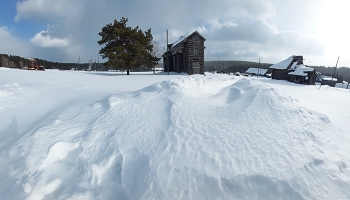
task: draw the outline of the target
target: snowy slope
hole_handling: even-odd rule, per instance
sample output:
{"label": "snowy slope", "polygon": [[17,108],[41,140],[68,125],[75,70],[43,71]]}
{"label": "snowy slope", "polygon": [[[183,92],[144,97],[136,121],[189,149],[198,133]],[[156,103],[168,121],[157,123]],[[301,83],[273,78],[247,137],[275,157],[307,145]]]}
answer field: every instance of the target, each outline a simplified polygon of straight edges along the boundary
{"label": "snowy slope", "polygon": [[[312,104],[313,99],[336,95],[338,99],[349,102],[349,91],[344,89],[324,88],[317,90],[317,86],[302,87],[289,83],[267,79],[245,78],[216,74],[198,76],[147,74],[127,76],[109,73],[82,73],[67,71],[63,72],[50,70],[42,72],[0,69],[0,163],[0,199],[350,199],[350,193],[350,151],[349,147],[350,138],[344,123],[349,121],[348,115],[340,114],[344,121],[337,121],[339,113],[350,110],[336,103],[320,108],[324,104],[322,100]],[[311,97],[299,93],[312,93]]]}

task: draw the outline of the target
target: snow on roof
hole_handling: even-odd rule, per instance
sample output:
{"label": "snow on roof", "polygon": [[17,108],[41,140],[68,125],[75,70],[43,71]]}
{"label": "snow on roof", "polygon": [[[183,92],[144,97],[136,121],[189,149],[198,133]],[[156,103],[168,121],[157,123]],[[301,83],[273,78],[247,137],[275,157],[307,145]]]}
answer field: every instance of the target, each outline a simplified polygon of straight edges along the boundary
{"label": "snow on roof", "polygon": [[282,61],[271,66],[270,67],[270,68],[275,69],[287,69],[290,64],[293,60],[293,56],[290,56],[290,57]]}
{"label": "snow on roof", "polygon": [[295,69],[295,67],[296,67],[298,62],[294,62],[291,67],[291,69]]}
{"label": "snow on roof", "polygon": [[180,43],[193,34],[196,33],[200,36],[205,40],[206,39],[202,37],[204,36],[202,36],[196,31],[192,31],[194,32],[189,32],[183,36],[181,36],[178,40],[173,43],[172,42],[172,47],[173,47]]}
{"label": "snow on roof", "polygon": [[310,71],[314,71],[314,68],[303,66],[305,65],[297,65],[296,69],[294,70],[299,71],[305,71],[303,72]]}
{"label": "snow on roof", "polygon": [[337,79],[336,78],[328,77],[324,77],[326,78],[322,78],[322,80],[331,81],[332,80],[333,81],[337,81]]}
{"label": "snow on roof", "polygon": [[[307,76],[307,73],[304,72],[314,71],[314,69],[309,67],[307,67],[303,65],[298,65],[295,67],[295,71],[294,72],[290,72],[287,74],[291,75],[306,76]],[[294,65],[296,62],[293,63],[293,64]]]}
{"label": "snow on roof", "polygon": [[268,69],[256,68],[250,68],[244,73],[253,74],[258,74],[262,75],[266,74],[267,70]]}
{"label": "snow on roof", "polygon": [[287,74],[292,75],[303,76],[307,76],[307,73],[306,73],[302,71],[293,71],[295,72],[290,72]]}
{"label": "snow on roof", "polygon": [[180,43],[189,36],[193,33],[195,32],[188,32],[188,33],[183,36],[182,36],[177,40],[173,43],[172,42],[172,47],[173,47]]}

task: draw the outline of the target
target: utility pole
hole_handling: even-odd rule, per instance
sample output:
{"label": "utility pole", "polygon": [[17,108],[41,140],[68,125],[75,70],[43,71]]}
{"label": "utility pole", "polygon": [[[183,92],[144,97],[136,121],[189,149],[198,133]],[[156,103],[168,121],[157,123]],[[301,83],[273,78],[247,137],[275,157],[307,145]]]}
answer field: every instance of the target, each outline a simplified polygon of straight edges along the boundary
{"label": "utility pole", "polygon": [[259,58],[259,63],[257,73],[258,71],[257,75],[257,79],[259,77],[260,69],[260,59],[262,58]]}
{"label": "utility pole", "polygon": [[225,71],[224,60],[223,62],[223,71]]}
{"label": "utility pole", "polygon": [[169,67],[170,69],[169,64],[169,51],[168,40],[168,28],[166,34],[167,32],[166,36],[167,42],[167,48],[166,59],[166,63],[168,75],[169,75]]}
{"label": "utility pole", "polygon": [[333,77],[334,77],[337,66],[339,59],[340,56],[338,56],[337,62],[332,76],[331,83],[333,81]]}
{"label": "utility pole", "polygon": [[79,71],[80,59],[80,55],[79,57],[78,64],[78,73]]}
{"label": "utility pole", "polygon": [[98,65],[97,66],[99,69],[100,70],[102,71],[102,69],[100,69],[99,61],[99,53],[98,55]]}

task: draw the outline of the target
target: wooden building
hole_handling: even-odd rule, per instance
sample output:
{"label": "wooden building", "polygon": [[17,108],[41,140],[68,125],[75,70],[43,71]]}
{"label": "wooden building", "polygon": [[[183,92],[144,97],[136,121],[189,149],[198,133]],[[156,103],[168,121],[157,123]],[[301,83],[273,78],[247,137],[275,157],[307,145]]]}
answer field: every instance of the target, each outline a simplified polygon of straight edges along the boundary
{"label": "wooden building", "polygon": [[297,65],[294,70],[288,73],[289,76],[288,79],[290,82],[294,82],[300,84],[314,85],[316,81],[317,75],[316,70],[313,68],[308,67],[301,65]]}
{"label": "wooden building", "polygon": [[268,70],[267,69],[259,68],[250,68],[244,73],[252,76],[259,76],[257,75],[261,76],[265,76],[265,74],[266,74]]}
{"label": "wooden building", "polygon": [[270,69],[272,69],[272,76],[271,74],[272,79],[283,80],[288,80],[288,81],[297,83],[302,84],[314,85],[316,81],[319,74],[318,74],[314,68],[307,67],[303,65],[303,56],[292,56],[282,61],[271,66],[270,65]]}
{"label": "wooden building", "polygon": [[193,32],[179,38],[176,42],[168,45],[168,51],[163,54],[163,63],[165,72],[172,72],[170,71],[181,73],[179,72],[184,72],[190,75],[195,74],[204,74],[204,48],[205,50],[204,42],[206,39],[196,31]]}
{"label": "wooden building", "polygon": [[270,65],[270,69],[272,69],[272,76],[271,74],[272,79],[283,80],[288,80],[289,76],[288,73],[295,70],[293,69],[298,65],[303,65],[303,56],[292,56],[282,61],[271,66]]}
{"label": "wooden building", "polygon": [[328,77],[324,77],[326,78],[322,78],[321,85],[327,85],[332,87],[336,87],[335,86],[337,82],[337,79],[336,78]]}

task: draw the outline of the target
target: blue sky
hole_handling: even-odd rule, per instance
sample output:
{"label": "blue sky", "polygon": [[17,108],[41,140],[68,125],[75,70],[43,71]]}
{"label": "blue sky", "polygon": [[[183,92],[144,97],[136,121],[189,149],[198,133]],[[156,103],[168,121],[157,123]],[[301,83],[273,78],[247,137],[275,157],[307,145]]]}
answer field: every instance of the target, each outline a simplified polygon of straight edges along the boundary
{"label": "blue sky", "polygon": [[175,1],[153,0],[144,1],[140,0],[26,0],[2,0],[0,10],[0,53],[30,57],[36,57],[52,61],[65,62],[77,62],[80,55],[82,63],[98,59],[98,52],[101,47],[96,43],[100,39],[98,33],[102,27],[116,19],[124,17],[129,19],[128,25],[133,27],[137,25],[143,30],[151,28],[154,39],[161,47],[166,45],[166,30],[169,29],[169,43],[173,42],[186,33],[196,30],[206,38],[205,60],[237,60],[256,61],[260,58],[262,62],[276,63],[292,55],[304,55],[306,65],[334,66],[339,55],[339,66],[350,66],[349,51],[350,42],[348,38],[350,31],[347,27],[347,21],[350,17],[347,1],[339,0],[225,0],[181,0]]}
{"label": "blue sky", "polygon": [[9,28],[11,33],[13,33],[13,36],[23,38],[28,40],[39,31],[46,27],[45,26],[45,25],[37,23],[37,22],[30,20],[24,20],[16,22],[15,23],[14,18],[16,15],[16,1],[12,0],[2,0],[0,8],[0,26],[5,26]]}

